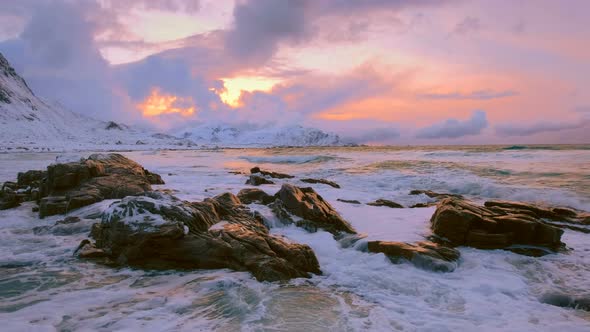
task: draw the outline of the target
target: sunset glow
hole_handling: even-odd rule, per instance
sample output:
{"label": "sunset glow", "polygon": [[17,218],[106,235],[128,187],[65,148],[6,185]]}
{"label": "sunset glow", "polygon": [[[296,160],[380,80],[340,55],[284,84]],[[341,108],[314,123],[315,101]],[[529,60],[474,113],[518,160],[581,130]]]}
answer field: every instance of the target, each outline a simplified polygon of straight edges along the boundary
{"label": "sunset glow", "polygon": [[185,117],[189,117],[195,114],[195,106],[181,106],[184,105],[194,105],[194,102],[189,98],[183,98],[168,94],[162,93],[159,88],[153,88],[150,95],[142,102],[137,105],[142,112],[143,116],[148,117],[156,117],[165,114],[178,114]]}
{"label": "sunset glow", "polygon": [[277,84],[278,80],[262,77],[235,77],[233,78],[223,78],[224,88],[223,90],[218,92],[220,99],[226,104],[235,108],[242,106],[240,99],[243,91],[249,92],[260,91],[267,92],[271,90],[275,84]]}

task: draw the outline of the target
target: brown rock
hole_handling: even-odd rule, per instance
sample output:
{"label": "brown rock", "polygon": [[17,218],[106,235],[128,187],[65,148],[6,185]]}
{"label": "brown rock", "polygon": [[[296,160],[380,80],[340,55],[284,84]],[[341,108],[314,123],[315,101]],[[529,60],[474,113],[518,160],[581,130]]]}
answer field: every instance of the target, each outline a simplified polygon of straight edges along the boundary
{"label": "brown rock", "polygon": [[452,197],[457,198],[463,198],[463,196],[462,195],[446,193],[438,193],[428,190],[413,190],[408,194],[413,195],[417,195],[424,194],[429,197],[432,198],[440,199]]}
{"label": "brown rock", "polygon": [[260,203],[265,205],[271,203],[274,199],[274,197],[259,189],[252,188],[241,189],[237,196],[243,204]]}
{"label": "brown rock", "polygon": [[268,176],[272,178],[285,179],[293,178],[295,177],[288,174],[287,174],[262,170],[258,167],[255,167],[250,170],[251,174],[261,174],[265,176]]}
{"label": "brown rock", "polygon": [[265,184],[273,184],[275,183],[263,177],[255,175],[250,175],[248,180],[247,180],[245,184],[254,185],[252,186],[257,186]]}
{"label": "brown rock", "polygon": [[457,265],[455,262],[460,258],[460,253],[455,249],[427,241],[420,242],[412,244],[402,242],[370,241],[368,247],[369,252],[378,253],[383,253],[391,259],[395,263],[402,259],[408,260],[419,267],[436,271],[447,272],[453,271]]}
{"label": "brown rock", "polygon": [[514,245],[542,246],[555,251],[562,245],[561,240],[562,230],[546,223],[541,219],[527,214],[519,213],[522,209],[518,202],[501,211],[491,208],[481,207],[467,201],[455,198],[448,198],[439,202],[437,209],[431,219],[431,226],[435,234],[450,241],[454,245],[465,245],[483,249],[504,249]]}
{"label": "brown rock", "polygon": [[87,159],[76,162],[62,164],[50,165],[47,170],[47,175],[39,194],[41,198],[40,205],[40,217],[63,213],[107,199],[120,198],[127,196],[141,194],[152,189],[150,184],[163,184],[161,177],[148,171],[133,161],[119,154],[94,154]]}
{"label": "brown rock", "polygon": [[373,202],[367,203],[367,205],[374,206],[383,206],[391,208],[404,208],[403,205],[397,203],[389,200],[383,199],[377,199],[377,200]]}
{"label": "brown rock", "polygon": [[199,269],[228,268],[240,271],[249,271],[259,280],[275,281],[301,277],[309,277],[310,273],[321,273],[317,259],[311,248],[305,245],[297,244],[269,234],[267,229],[259,218],[243,205],[236,196],[228,193],[200,202],[188,203],[168,195],[152,192],[144,196],[128,197],[110,207],[104,215],[101,223],[94,225],[91,234],[97,243],[83,243],[79,256],[87,258],[94,256],[102,258],[103,253],[108,253],[109,260],[119,265],[127,265],[155,269]]}
{"label": "brown rock", "polygon": [[288,184],[283,184],[279,192],[275,195],[281,203],[283,208],[288,212],[303,219],[297,223],[311,231],[318,228],[321,228],[335,235],[341,232],[350,233],[357,233],[347,221],[346,221],[335,211],[333,207],[311,188],[301,188]]}
{"label": "brown rock", "polygon": [[342,188],[337,183],[324,179],[317,179],[309,178],[305,178],[300,180],[305,183],[316,184],[325,184],[337,189]]}

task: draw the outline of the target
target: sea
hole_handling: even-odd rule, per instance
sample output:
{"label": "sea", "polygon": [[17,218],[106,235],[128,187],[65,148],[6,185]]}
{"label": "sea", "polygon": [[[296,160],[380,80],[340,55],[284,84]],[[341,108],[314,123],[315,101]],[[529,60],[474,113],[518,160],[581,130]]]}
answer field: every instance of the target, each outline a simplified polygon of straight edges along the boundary
{"label": "sea", "polygon": [[[542,257],[530,257],[500,250],[483,250],[460,247],[461,257],[457,270],[448,273],[428,271],[404,262],[394,264],[382,254],[367,253],[356,247],[343,248],[330,234],[322,231],[311,233],[292,225],[284,225],[264,206],[253,204],[249,208],[260,212],[272,224],[271,232],[311,246],[319,259],[322,275],[282,282],[258,282],[248,273],[228,270],[158,271],[108,267],[75,258],[72,254],[82,239],[87,238],[90,227],[113,200],[109,200],[69,213],[87,218],[79,225],[56,232],[43,231],[64,216],[41,219],[32,211],[33,203],[0,212],[0,331],[451,331],[590,331],[590,312],[574,308],[564,308],[545,303],[546,294],[561,294],[590,299],[590,234],[566,230],[562,238],[569,250]],[[368,240],[418,242],[431,234],[429,221],[436,207],[395,209],[364,205],[379,198],[392,200],[406,206],[433,201],[425,195],[408,195],[411,190],[419,189],[458,194],[479,203],[492,199],[512,200],[575,208],[590,212],[590,145],[536,145],[532,146],[436,146],[272,148],[137,151],[121,153],[162,176],[166,184],[153,187],[168,190],[181,199],[197,201],[226,192],[237,193],[245,184],[250,168],[255,166],[297,176],[259,187],[273,195],[284,182],[313,187],[323,197]],[[15,181],[17,172],[33,169],[44,169],[47,165],[89,156],[91,152],[66,153],[0,153],[0,181]],[[306,184],[297,180],[305,177],[329,179],[339,184],[340,189],[321,184]],[[337,199],[357,200],[363,204],[349,204]]]}

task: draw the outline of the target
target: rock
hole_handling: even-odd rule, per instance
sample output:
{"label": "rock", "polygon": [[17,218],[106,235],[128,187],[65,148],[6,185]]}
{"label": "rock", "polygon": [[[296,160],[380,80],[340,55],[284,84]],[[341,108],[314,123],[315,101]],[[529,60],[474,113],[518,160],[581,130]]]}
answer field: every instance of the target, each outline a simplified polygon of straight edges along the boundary
{"label": "rock", "polygon": [[108,259],[121,267],[126,265],[153,269],[208,269],[227,268],[239,271],[249,271],[259,280],[272,281],[303,277],[309,277],[311,273],[320,274],[319,264],[315,255],[309,246],[295,243],[269,234],[260,217],[241,204],[240,200],[229,192],[201,202],[188,203],[169,195],[151,191],[145,196],[127,197],[120,201],[112,204],[103,216],[101,223],[95,224],[90,234],[96,243],[85,243],[80,246],[79,257],[89,258],[95,256],[102,258],[104,253],[108,253]]}
{"label": "rock", "polygon": [[419,195],[423,194],[431,198],[440,199],[448,198],[450,197],[462,199],[463,197],[464,196],[458,194],[442,193],[437,193],[430,190],[413,190],[408,194],[411,195]]}
{"label": "rock", "polygon": [[[297,224],[311,231],[320,228],[325,230],[335,235],[341,232],[350,233],[357,233],[347,221],[346,221],[335,211],[333,207],[311,188],[301,188],[288,184],[283,184],[281,188],[275,196],[280,202],[280,204],[276,202],[275,208],[282,208],[291,214],[303,219],[297,222]],[[281,218],[280,213],[277,217]]]}
{"label": "rock", "polygon": [[[484,206],[501,214],[523,214],[538,219],[546,219],[554,221],[570,223],[581,225],[590,225],[589,214],[585,212],[563,207],[549,207],[519,202],[494,200],[485,202]],[[551,224],[556,227],[562,227],[567,228],[567,225]]]}
{"label": "rock", "polygon": [[352,200],[342,199],[338,198],[337,201],[344,202],[342,203],[357,204],[357,205],[362,204],[357,200]]}
{"label": "rock", "polygon": [[427,241],[419,242],[412,244],[401,242],[371,241],[368,244],[368,251],[375,253],[384,253],[392,262],[396,263],[404,259],[411,262],[418,267],[430,270],[444,272],[452,272],[457,266],[457,262],[461,255],[458,250]]}
{"label": "rock", "polygon": [[391,208],[404,208],[403,205],[397,203],[389,200],[383,199],[379,199],[373,202],[367,203],[367,205],[374,206],[385,206]]}
{"label": "rock", "polygon": [[275,183],[263,177],[255,175],[250,175],[249,179],[247,180],[245,184],[254,185],[252,186],[257,186],[265,184],[273,184]]}
{"label": "rock", "polygon": [[483,249],[506,249],[513,245],[542,247],[552,250],[556,250],[562,246],[561,240],[562,230],[546,223],[541,219],[525,214],[520,214],[514,211],[507,212],[507,210],[502,213],[485,207],[478,206],[471,202],[455,198],[446,198],[439,202],[437,209],[431,219],[431,226],[434,233],[438,236],[446,239],[456,246],[465,245]]}
{"label": "rock", "polygon": [[574,296],[569,294],[558,292],[552,292],[541,295],[540,302],[556,306],[575,309],[577,310],[590,311],[590,294],[586,294],[585,296]]}
{"label": "rock", "polygon": [[153,185],[161,185],[165,184],[165,183],[160,175],[155,173],[149,172],[148,170],[144,169],[143,168],[146,177],[147,177],[149,183]]}
{"label": "rock", "polygon": [[47,169],[47,174],[40,188],[40,217],[60,214],[107,199],[112,199],[141,194],[152,189],[150,184],[160,184],[164,183],[159,175],[149,172],[133,161],[119,154],[93,154],[87,159],[83,159],[78,162],[74,162],[50,165]]}
{"label": "rock", "polygon": [[75,216],[69,216],[65,218],[66,219],[56,221],[56,224],[54,225],[64,225],[77,223],[81,221],[81,220],[79,217]]}
{"label": "rock", "polygon": [[293,178],[295,177],[288,174],[274,172],[263,170],[262,171],[259,167],[255,167],[250,170],[251,175],[252,174],[261,174],[265,176],[268,176],[272,178],[285,179]]}
{"label": "rock", "polygon": [[241,189],[237,196],[243,204],[260,203],[265,205],[270,203],[274,201],[274,197],[259,189],[252,188]]}
{"label": "rock", "polygon": [[43,179],[47,176],[47,172],[46,171],[38,170],[30,170],[26,172],[19,172],[17,175],[17,182],[18,186],[30,186],[39,187],[40,184]]}
{"label": "rock", "polygon": [[435,206],[438,204],[436,203],[418,203],[411,206],[409,207],[412,208],[423,208],[428,207]]}
{"label": "rock", "polygon": [[325,184],[330,186],[334,188],[342,188],[337,183],[324,179],[317,179],[309,178],[305,178],[300,180],[305,183],[316,184]]}

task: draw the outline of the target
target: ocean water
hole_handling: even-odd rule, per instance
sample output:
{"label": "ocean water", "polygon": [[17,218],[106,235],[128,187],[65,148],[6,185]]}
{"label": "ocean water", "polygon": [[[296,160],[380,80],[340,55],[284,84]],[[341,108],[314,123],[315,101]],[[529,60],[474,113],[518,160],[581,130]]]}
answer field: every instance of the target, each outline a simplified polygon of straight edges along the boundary
{"label": "ocean water", "polygon": [[[566,230],[562,239],[572,251],[534,259],[499,250],[487,251],[460,247],[462,257],[458,268],[453,273],[439,273],[422,270],[408,263],[392,264],[385,256],[342,247],[326,232],[309,233],[293,226],[282,226],[263,205],[251,205],[273,222],[272,232],[312,246],[319,260],[324,275],[282,283],[260,283],[247,273],[225,270],[179,271],[146,271],[127,268],[115,269],[75,259],[72,255],[80,240],[85,238],[94,220],[86,219],[76,228],[57,234],[47,234],[35,227],[54,225],[61,215],[39,220],[28,202],[19,208],[0,212],[0,318],[2,331],[255,331],[474,331],[590,331],[590,312],[553,306],[539,300],[547,293],[562,293],[590,297],[590,235]],[[122,153],[163,176],[167,184],[156,187],[170,189],[181,199],[200,200],[228,191],[236,193],[245,186],[246,175],[228,173],[234,171],[247,172],[253,165],[302,177],[327,178],[340,184],[342,188],[304,184],[295,179],[287,180],[297,185],[312,186],[360,232],[368,234],[368,239],[417,242],[429,234],[429,220],[435,208],[398,209],[341,203],[337,199],[355,199],[364,203],[380,198],[393,200],[406,206],[429,201],[429,197],[407,195],[411,189],[423,189],[461,194],[473,200],[507,199],[567,206],[590,211],[590,146],[471,146],[467,147],[368,147],[322,148],[226,149],[200,151],[155,151]],[[43,168],[56,160],[67,160],[91,153],[51,154],[0,154],[0,181],[14,180],[18,171]],[[102,202],[70,214],[84,216],[98,215],[111,202]],[[260,187],[270,193],[275,193],[283,182],[278,179],[277,184]]]}

